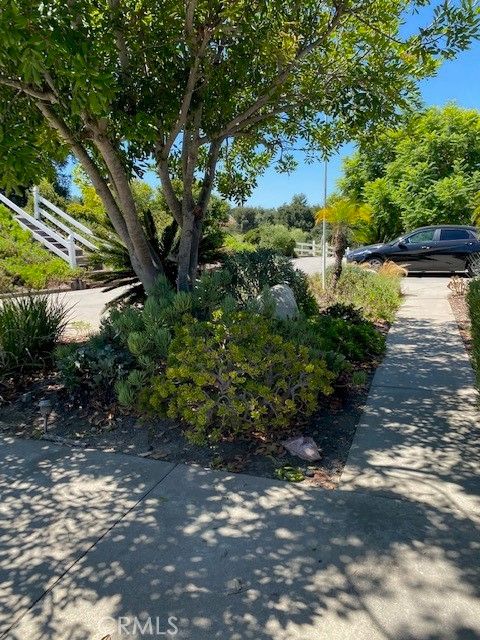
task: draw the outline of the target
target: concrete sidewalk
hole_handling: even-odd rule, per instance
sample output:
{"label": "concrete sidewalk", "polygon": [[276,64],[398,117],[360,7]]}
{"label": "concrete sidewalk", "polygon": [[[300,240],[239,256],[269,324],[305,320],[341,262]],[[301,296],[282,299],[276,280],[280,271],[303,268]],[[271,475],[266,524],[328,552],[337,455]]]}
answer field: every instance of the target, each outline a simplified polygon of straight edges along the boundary
{"label": "concrete sidewalk", "polygon": [[478,426],[472,375],[448,305],[443,279],[408,280],[408,295],[391,334],[387,356],[374,379],[371,395],[338,490],[322,491],[269,480],[92,451],[73,451],[47,443],[14,440],[1,442],[0,489],[0,637],[16,640],[100,640],[110,632],[113,640],[172,637],[193,640],[471,640],[480,637],[478,559]]}

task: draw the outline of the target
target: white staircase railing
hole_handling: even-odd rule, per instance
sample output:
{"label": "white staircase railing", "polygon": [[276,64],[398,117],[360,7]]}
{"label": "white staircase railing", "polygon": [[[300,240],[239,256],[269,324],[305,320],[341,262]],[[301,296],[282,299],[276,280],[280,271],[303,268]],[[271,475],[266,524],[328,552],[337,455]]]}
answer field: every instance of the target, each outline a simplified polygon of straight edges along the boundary
{"label": "white staircase railing", "polygon": [[73,268],[77,267],[82,260],[84,248],[93,250],[97,248],[94,242],[95,236],[91,230],[45,198],[39,194],[38,188],[34,187],[33,192],[34,216],[28,213],[0,192],[0,201],[14,212],[14,218],[21,227],[29,231],[34,238],[50,251],[67,262]]}

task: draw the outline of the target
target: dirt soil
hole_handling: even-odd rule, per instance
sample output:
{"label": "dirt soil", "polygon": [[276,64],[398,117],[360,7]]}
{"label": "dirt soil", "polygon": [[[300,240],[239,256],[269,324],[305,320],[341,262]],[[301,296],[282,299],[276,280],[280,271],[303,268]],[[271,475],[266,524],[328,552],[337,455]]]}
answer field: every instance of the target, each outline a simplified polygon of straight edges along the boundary
{"label": "dirt soil", "polygon": [[[54,375],[32,379],[21,388],[9,389],[4,386],[0,409],[0,434],[28,438],[46,438],[74,447],[91,448],[136,455],[179,463],[196,464],[206,467],[267,477],[278,477],[275,470],[289,466],[302,471],[305,484],[327,488],[335,488],[346,461],[353,437],[365,405],[374,369],[368,372],[367,384],[361,387],[346,387],[337,391],[335,396],[325,399],[317,413],[304,424],[292,429],[288,436],[301,435],[313,437],[321,452],[321,459],[314,463],[309,463],[289,454],[280,443],[284,436],[277,442],[258,440],[224,442],[211,446],[199,446],[190,444],[183,435],[181,426],[173,421],[158,419],[144,419],[101,401],[89,402],[71,399]],[[48,417],[46,434],[39,408],[39,400],[49,400],[52,411]]]}

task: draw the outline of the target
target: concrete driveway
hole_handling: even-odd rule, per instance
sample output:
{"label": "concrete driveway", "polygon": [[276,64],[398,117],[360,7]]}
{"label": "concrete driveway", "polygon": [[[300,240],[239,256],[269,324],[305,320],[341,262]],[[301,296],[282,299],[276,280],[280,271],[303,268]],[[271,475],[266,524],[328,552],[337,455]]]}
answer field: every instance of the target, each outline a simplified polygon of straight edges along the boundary
{"label": "concrete driveway", "polygon": [[0,637],[12,640],[100,640],[109,634],[113,640],[174,637],[193,640],[472,640],[480,637],[479,560],[479,418],[471,368],[448,307],[443,279],[408,279],[406,299],[390,335],[387,355],[377,374],[338,490],[324,491],[265,479],[94,451],[72,450],[46,442],[2,439],[0,447]]}

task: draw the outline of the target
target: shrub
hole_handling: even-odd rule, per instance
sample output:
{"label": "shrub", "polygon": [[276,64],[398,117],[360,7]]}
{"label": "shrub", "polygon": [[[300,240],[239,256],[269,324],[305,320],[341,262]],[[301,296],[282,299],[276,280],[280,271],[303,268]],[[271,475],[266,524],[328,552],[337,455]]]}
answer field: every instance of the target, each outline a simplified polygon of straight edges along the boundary
{"label": "shrub", "polygon": [[357,266],[346,265],[343,269],[335,291],[331,287],[332,275],[330,269],[327,275],[327,292],[323,291],[320,274],[310,277],[310,287],[318,301],[325,306],[325,301],[329,304],[336,302],[353,306],[361,310],[365,318],[374,321],[383,321],[392,322],[396,312],[401,302],[401,281],[399,277],[368,271]]}
{"label": "shrub", "polygon": [[106,324],[100,333],[92,337],[84,344],[70,344],[60,345],[55,352],[56,363],[61,379],[69,392],[92,392],[104,398],[108,397],[112,394],[115,383],[120,379],[126,376],[134,364],[132,356],[112,334],[110,329]]}
{"label": "shrub", "polygon": [[127,348],[134,357],[139,367],[153,374],[161,364],[165,362],[168,352],[173,327],[182,320],[184,314],[191,314],[194,309],[194,299],[192,294],[184,292],[176,293],[172,288],[165,277],[159,278],[142,308],[128,307],[124,309],[112,309],[108,321],[123,346]]}
{"label": "shrub", "polygon": [[329,310],[322,314],[308,318],[301,318],[296,321],[284,322],[279,323],[282,334],[285,338],[309,349],[312,357],[325,359],[330,369],[338,374],[351,369],[351,363],[365,363],[382,354],[385,348],[385,339],[372,323],[362,318],[355,309],[347,307],[342,310],[339,304],[334,306],[332,316]]}
{"label": "shrub", "polygon": [[64,304],[57,299],[52,300],[45,296],[27,296],[20,298],[2,301],[0,308],[0,370],[3,375],[39,369],[50,364],[55,345],[65,328],[68,311]]}
{"label": "shrub", "polygon": [[165,374],[154,378],[151,387],[141,392],[143,406],[172,418],[180,418],[188,424],[187,437],[194,443],[214,442],[225,436],[232,437],[284,429],[298,416],[307,417],[316,409],[318,393],[330,394],[332,376],[323,360],[311,361],[307,348],[295,345],[274,332],[270,320],[244,312],[225,314],[220,312],[210,321],[197,321],[193,319],[188,323],[177,327],[170,347]]}
{"label": "shrub", "polygon": [[239,234],[226,234],[224,238],[224,242],[223,246],[224,250],[230,253],[233,253],[241,251],[254,251],[257,247],[251,243],[246,241],[245,237]]}
{"label": "shrub", "polygon": [[239,304],[244,304],[260,295],[265,288],[281,284],[286,284],[292,288],[295,298],[300,309],[308,316],[318,311],[318,307],[312,294],[309,289],[308,277],[302,272],[294,268],[290,260],[284,256],[280,256],[268,249],[262,249],[254,252],[243,252],[227,257],[222,270],[223,274],[216,277],[223,278],[223,284],[219,284],[218,295],[231,295]]}
{"label": "shrub", "polygon": [[355,324],[359,324],[365,321],[365,319],[361,313],[359,309],[350,304],[345,304],[337,302],[332,305],[328,308],[326,312],[330,318],[338,318],[351,323]]}
{"label": "shrub", "polygon": [[309,236],[308,232],[300,228],[296,228],[294,227],[289,229],[291,235],[295,241],[295,243],[300,242],[298,243],[305,242],[306,242]]}
{"label": "shrub", "polygon": [[472,356],[477,378],[477,383],[480,387],[480,279],[476,279],[471,281],[468,288],[467,299],[471,323],[472,343]]}
{"label": "shrub", "polygon": [[31,289],[41,289],[53,284],[57,284],[70,280],[78,275],[78,271],[71,269],[67,263],[60,258],[53,256],[38,243],[34,240],[29,232],[21,228],[6,208],[0,205],[0,291],[11,291],[16,285]]}
{"label": "shrub", "polygon": [[281,224],[266,224],[245,233],[245,241],[257,246],[261,249],[270,249],[277,253],[286,256],[294,256],[295,253],[296,237],[287,227]]}

